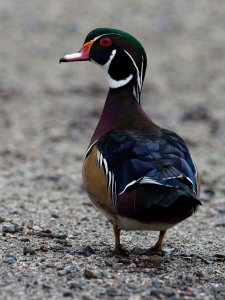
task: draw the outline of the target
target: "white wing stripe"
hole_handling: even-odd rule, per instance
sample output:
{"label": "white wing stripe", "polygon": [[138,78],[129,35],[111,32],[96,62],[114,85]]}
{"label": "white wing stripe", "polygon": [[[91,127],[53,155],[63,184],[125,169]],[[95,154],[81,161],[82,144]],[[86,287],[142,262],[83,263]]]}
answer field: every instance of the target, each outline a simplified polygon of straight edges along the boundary
{"label": "white wing stripe", "polygon": [[122,192],[119,193],[119,195],[123,194],[129,186],[131,186],[138,182],[140,180],[133,180],[132,182],[128,183],[125,187]]}
{"label": "white wing stripe", "polygon": [[107,178],[108,184],[107,182],[108,190],[108,191],[111,195],[114,205],[116,206],[117,197],[116,188],[116,183],[115,181],[113,172],[109,171],[107,162],[105,158],[103,156],[101,152],[97,150],[97,162],[99,165],[99,167],[103,167],[105,174]]}

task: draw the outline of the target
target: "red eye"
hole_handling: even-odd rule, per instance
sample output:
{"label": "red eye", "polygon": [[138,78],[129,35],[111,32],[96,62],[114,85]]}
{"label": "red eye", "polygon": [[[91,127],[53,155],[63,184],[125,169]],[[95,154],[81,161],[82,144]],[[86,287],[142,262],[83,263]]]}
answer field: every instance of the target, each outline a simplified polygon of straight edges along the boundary
{"label": "red eye", "polygon": [[104,47],[110,47],[108,46],[112,45],[112,40],[110,38],[106,37],[102,38],[100,41],[100,45]]}

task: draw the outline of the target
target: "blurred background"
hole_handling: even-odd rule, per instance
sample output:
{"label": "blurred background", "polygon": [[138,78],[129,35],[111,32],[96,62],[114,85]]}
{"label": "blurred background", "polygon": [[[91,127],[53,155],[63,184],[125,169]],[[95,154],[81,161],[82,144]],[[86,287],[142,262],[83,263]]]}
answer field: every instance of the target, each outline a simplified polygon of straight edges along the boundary
{"label": "blurred background", "polygon": [[[1,21],[0,36],[1,45],[0,50],[0,125],[1,142],[0,146],[1,182],[6,199],[16,190],[5,189],[12,186],[20,190],[20,184],[26,185],[23,197],[27,197],[27,189],[33,191],[29,181],[36,175],[41,176],[45,173],[60,173],[75,182],[75,187],[82,187],[80,169],[84,152],[101,112],[108,88],[103,71],[95,65],[87,62],[59,65],[58,61],[62,55],[77,51],[81,46],[88,32],[97,27],[114,27],[131,33],[144,45],[148,58],[148,65],[142,98],[143,107],[159,125],[177,131],[188,143],[200,172],[203,186],[220,194],[225,190],[224,184],[225,110],[224,104],[225,78],[224,62],[225,58],[225,4],[224,0],[156,1],[141,0],[107,1],[96,0],[76,1],[7,1],[1,0],[0,5],[0,17]],[[43,192],[37,188],[37,195]]]}
{"label": "blurred background", "polygon": [[[212,184],[224,190],[224,181],[221,182],[225,172],[220,162],[224,161],[225,131],[225,111],[224,102],[225,80],[225,2],[221,0],[212,1],[208,0],[191,1],[124,0],[104,1],[100,0],[70,1],[43,0],[35,1],[13,1],[0,0],[0,17],[1,21],[0,36],[1,45],[0,50],[0,115],[1,153],[11,156],[15,152],[27,157],[27,164],[33,156],[37,164],[50,152],[61,152],[62,159],[70,155],[82,157],[87,144],[101,112],[108,88],[102,70],[95,65],[87,62],[59,65],[58,60],[62,55],[79,50],[88,32],[97,27],[114,27],[131,33],[144,45],[148,58],[148,65],[142,98],[142,104],[151,117],[162,126],[174,130],[183,136],[192,148],[192,152],[202,176],[203,183]],[[2,166],[1,172],[7,171],[9,166],[5,165],[5,156],[1,155]],[[57,166],[57,159],[55,155],[54,162]],[[48,159],[53,160],[52,154]],[[24,162],[20,167],[25,168]]]}
{"label": "blurred background", "polygon": [[[177,247],[184,251],[210,254],[224,250],[225,133],[225,0],[172,0],[114,0],[110,1],[96,0],[40,0],[36,1],[14,0],[0,0],[0,7],[0,222],[11,220],[23,228],[23,234],[34,248],[53,249],[36,256],[24,258],[22,239],[1,237],[0,261],[4,258],[1,292],[7,299],[35,299],[30,295],[43,283],[44,293],[59,293],[52,299],[61,299],[62,292],[61,276],[50,275],[57,261],[63,268],[69,264],[61,250],[44,239],[37,238],[34,233],[43,228],[50,228],[55,232],[65,231],[73,247],[88,244],[101,253],[112,246],[112,232],[104,217],[92,207],[83,190],[81,176],[82,160],[91,136],[100,116],[108,88],[103,71],[96,65],[86,62],[59,64],[59,58],[66,54],[79,50],[87,34],[96,27],[112,27],[126,31],[135,36],[145,48],[148,59],[148,66],[142,96],[142,105],[151,118],[161,126],[175,131],[183,137],[189,146],[200,173],[203,193],[201,195],[204,205],[194,217],[168,232],[166,243],[169,248]],[[138,245],[147,248],[152,241],[144,234],[123,233],[123,242],[132,249]],[[214,269],[204,274],[207,283],[204,288],[209,289],[209,282],[220,281],[225,271],[214,273]],[[12,275],[6,268],[7,263],[6,253],[12,253],[18,269],[14,269]],[[168,284],[177,285],[177,277],[168,269]],[[45,269],[43,257],[52,264],[51,270]],[[76,270],[82,269],[85,265],[85,257],[81,263]],[[140,283],[134,280],[134,289],[139,290]],[[201,299],[205,299],[209,292],[205,291]],[[79,271],[72,276],[78,276],[83,280]],[[82,260],[79,255],[74,262]],[[29,293],[30,297],[24,298],[25,293]],[[64,288],[69,277],[65,278]],[[190,273],[187,266],[185,274]],[[96,263],[100,260],[97,254]],[[88,287],[92,284],[87,280]],[[184,233],[189,233],[186,239]]]}

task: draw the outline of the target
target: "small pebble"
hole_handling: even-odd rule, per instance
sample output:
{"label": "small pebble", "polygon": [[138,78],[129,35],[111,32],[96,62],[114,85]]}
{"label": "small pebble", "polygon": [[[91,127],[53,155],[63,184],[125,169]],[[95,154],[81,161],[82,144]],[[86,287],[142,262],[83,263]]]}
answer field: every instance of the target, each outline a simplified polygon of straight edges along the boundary
{"label": "small pebble", "polygon": [[203,187],[201,190],[200,197],[200,201],[208,201],[212,200],[215,194],[215,191],[212,189],[211,188]]}
{"label": "small pebble", "polygon": [[50,246],[50,250],[54,251],[52,252],[64,251],[64,247],[60,245],[51,244]]}
{"label": "small pebble", "polygon": [[88,269],[84,269],[83,276],[88,279],[98,278],[98,276],[92,271]]}
{"label": "small pebble", "polygon": [[105,265],[111,267],[115,264],[115,260],[113,259],[108,259],[106,260],[105,261]]}
{"label": "small pebble", "polygon": [[157,264],[161,264],[161,263],[165,262],[165,257],[158,255],[154,255],[147,257],[146,260],[153,263]]}
{"label": "small pebble", "polygon": [[63,292],[63,296],[66,297],[73,297],[73,293],[69,290],[67,290]]}
{"label": "small pebble", "polygon": [[15,257],[11,255],[6,255],[4,259],[3,258],[3,262],[7,263],[8,264],[14,264],[16,261],[17,260],[16,257]]}
{"label": "small pebble", "polygon": [[180,297],[176,295],[173,295],[168,297],[167,296],[166,300],[181,300],[181,298]]}
{"label": "small pebble", "polygon": [[175,292],[172,290],[168,288],[159,288],[161,287],[157,288],[153,287],[154,288],[150,288],[146,290],[143,294],[143,296],[147,296],[147,295],[151,296],[160,297],[162,295],[167,297],[171,297],[175,295]]}
{"label": "small pebble", "polygon": [[117,295],[117,290],[115,288],[109,287],[108,288],[107,287],[105,291],[107,295],[112,297]]}
{"label": "small pebble", "polygon": [[51,217],[56,219],[59,218],[59,215],[55,213],[51,213]]}
{"label": "small pebble", "polygon": [[8,223],[6,225],[5,223],[2,227],[2,232],[5,233],[15,233],[16,232],[16,228],[14,224]]}
{"label": "small pebble", "polygon": [[11,208],[9,212],[11,214],[18,214],[19,213],[19,209],[17,208]]}
{"label": "small pebble", "polygon": [[74,266],[72,265],[68,265],[64,267],[64,270],[68,272],[72,271],[73,269],[74,271]]}
{"label": "small pebble", "polygon": [[21,236],[20,241],[25,242],[30,242],[30,239],[27,237],[22,237]]}
{"label": "small pebble", "polygon": [[26,255],[28,254],[33,255],[36,253],[36,248],[29,246],[25,246],[23,249],[23,254]]}
{"label": "small pebble", "polygon": [[92,247],[88,245],[86,246],[80,246],[73,251],[73,249],[70,254],[79,253],[77,254],[87,255],[94,254],[95,252],[92,248]]}
{"label": "small pebble", "polygon": [[223,285],[218,286],[216,290],[221,293],[225,293],[225,284]]}
{"label": "small pebble", "polygon": [[39,231],[43,229],[39,226],[35,225],[31,228],[35,231]]}
{"label": "small pebble", "polygon": [[45,266],[45,268],[56,268],[55,264],[51,263],[47,263]]}
{"label": "small pebble", "polygon": [[75,289],[73,290],[80,289],[81,285],[81,283],[77,282],[71,282],[69,286],[70,289]]}
{"label": "small pebble", "polygon": [[0,223],[1,223],[5,222],[5,218],[4,218],[0,216]]}
{"label": "small pebble", "polygon": [[95,298],[94,298],[89,294],[86,293],[82,295],[81,299],[84,300],[95,300]]}

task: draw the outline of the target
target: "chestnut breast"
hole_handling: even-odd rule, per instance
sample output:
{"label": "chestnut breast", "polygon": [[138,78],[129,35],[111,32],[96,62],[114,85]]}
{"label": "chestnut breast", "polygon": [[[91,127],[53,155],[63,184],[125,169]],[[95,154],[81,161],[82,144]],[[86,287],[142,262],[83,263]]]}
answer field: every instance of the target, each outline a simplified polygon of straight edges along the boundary
{"label": "chestnut breast", "polygon": [[88,194],[90,199],[95,206],[105,214],[108,219],[112,222],[113,219],[116,219],[116,213],[111,196],[110,192],[108,190],[108,185],[107,178],[104,171],[103,167],[99,165],[97,158],[97,149],[95,144],[91,149],[84,161],[83,166],[82,172],[84,187]]}

